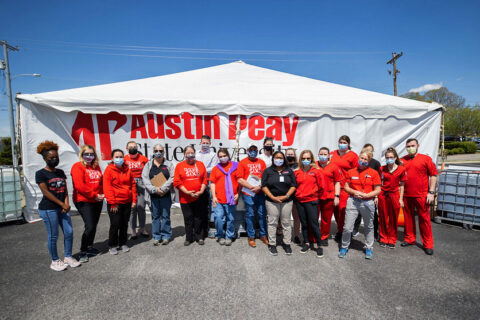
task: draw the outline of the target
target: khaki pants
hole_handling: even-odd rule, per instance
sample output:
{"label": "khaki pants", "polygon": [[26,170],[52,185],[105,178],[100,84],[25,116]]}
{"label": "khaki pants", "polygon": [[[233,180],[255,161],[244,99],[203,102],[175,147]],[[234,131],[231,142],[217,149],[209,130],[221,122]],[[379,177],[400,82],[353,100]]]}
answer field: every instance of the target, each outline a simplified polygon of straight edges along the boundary
{"label": "khaki pants", "polygon": [[283,233],[283,242],[287,245],[291,245],[291,226],[290,221],[293,204],[293,201],[282,203],[277,203],[269,201],[266,201],[267,218],[268,232],[268,239],[270,245],[276,245],[276,232],[279,219],[282,225]]}

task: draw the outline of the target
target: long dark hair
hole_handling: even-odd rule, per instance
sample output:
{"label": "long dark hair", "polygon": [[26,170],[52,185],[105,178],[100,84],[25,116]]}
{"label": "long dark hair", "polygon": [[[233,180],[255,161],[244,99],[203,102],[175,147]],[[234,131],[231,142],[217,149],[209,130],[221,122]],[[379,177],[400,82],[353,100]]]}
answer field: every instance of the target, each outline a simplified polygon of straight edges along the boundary
{"label": "long dark hair", "polygon": [[272,162],[271,167],[277,167],[274,163],[274,159],[277,154],[281,154],[283,158],[284,162],[282,168],[282,170],[289,168],[288,162],[285,155],[282,151],[275,151],[272,156]]}

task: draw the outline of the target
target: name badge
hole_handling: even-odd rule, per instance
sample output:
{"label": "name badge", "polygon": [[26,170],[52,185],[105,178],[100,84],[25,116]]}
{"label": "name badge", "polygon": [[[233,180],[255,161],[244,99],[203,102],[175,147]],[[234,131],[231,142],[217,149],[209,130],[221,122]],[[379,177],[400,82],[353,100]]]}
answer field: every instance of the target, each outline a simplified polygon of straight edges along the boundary
{"label": "name badge", "polygon": [[350,178],[353,180],[357,180],[360,178],[358,177],[354,177],[356,176]]}
{"label": "name badge", "polygon": [[285,178],[284,180],[284,176],[280,176],[279,180],[280,182],[284,182]]}

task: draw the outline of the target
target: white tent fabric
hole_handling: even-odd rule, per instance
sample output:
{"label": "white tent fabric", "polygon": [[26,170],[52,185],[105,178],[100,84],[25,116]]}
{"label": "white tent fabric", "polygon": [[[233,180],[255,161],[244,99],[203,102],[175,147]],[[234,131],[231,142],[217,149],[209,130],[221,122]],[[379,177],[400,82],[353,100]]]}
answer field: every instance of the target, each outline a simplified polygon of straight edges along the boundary
{"label": "white tent fabric", "polygon": [[35,181],[35,172],[44,166],[43,160],[35,151],[37,145],[47,139],[55,141],[60,147],[60,168],[66,172],[70,196],[72,188],[69,169],[78,159],[77,155],[80,144],[87,143],[94,145],[101,156],[100,164],[103,170],[108,164],[110,151],[114,148],[124,149],[127,141],[135,140],[147,156],[155,143],[165,144],[167,159],[176,162],[183,160],[183,146],[197,143],[202,134],[212,135],[212,148],[227,147],[233,154],[236,143],[234,119],[241,114],[239,144],[241,148],[238,152],[241,159],[246,153],[245,147],[251,142],[261,147],[264,137],[273,135],[276,147],[282,150],[292,147],[299,151],[309,149],[316,153],[320,147],[337,148],[337,138],[344,134],[351,136],[353,150],[358,153],[365,142],[375,145],[375,157],[381,161],[385,149],[393,145],[402,157],[405,153],[405,140],[413,136],[420,141],[420,152],[429,154],[435,162],[439,145],[442,105],[421,102],[339,85],[249,65],[240,61],[208,68],[150,78],[96,86],[36,94],[24,94],[16,96],[20,106],[23,168],[25,177],[26,219],[30,221],[38,220],[37,207],[42,195]]}

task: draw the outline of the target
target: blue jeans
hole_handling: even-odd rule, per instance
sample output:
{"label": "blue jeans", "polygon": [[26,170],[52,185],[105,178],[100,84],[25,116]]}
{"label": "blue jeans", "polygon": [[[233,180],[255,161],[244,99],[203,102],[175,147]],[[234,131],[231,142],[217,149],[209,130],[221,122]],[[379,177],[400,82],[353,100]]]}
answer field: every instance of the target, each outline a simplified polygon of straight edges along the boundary
{"label": "blue jeans", "polygon": [[245,205],[245,217],[247,230],[247,234],[249,238],[255,238],[254,220],[255,222],[255,210],[257,213],[259,224],[259,231],[260,237],[264,237],[267,235],[266,224],[266,216],[265,199],[265,195],[262,193],[251,196],[243,194],[243,198]]}
{"label": "blue jeans", "polygon": [[[217,203],[215,210],[215,215],[216,237],[219,239],[224,238],[233,239],[235,231],[235,224],[236,206],[232,205]],[[226,235],[223,227],[225,224],[225,220],[227,222]]]}
{"label": "blue jeans", "polygon": [[38,210],[40,215],[44,222],[46,227],[48,237],[47,240],[47,247],[52,260],[53,261],[59,260],[57,249],[58,230],[59,224],[62,229],[64,237],[64,257],[72,257],[73,231],[71,219],[69,213],[63,214],[61,209],[51,209],[49,210]]}
{"label": "blue jeans", "polygon": [[170,215],[171,204],[172,204],[170,195],[158,198],[151,198],[151,206],[152,228],[152,235],[154,240],[169,240],[172,236],[171,222]]}

